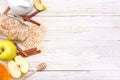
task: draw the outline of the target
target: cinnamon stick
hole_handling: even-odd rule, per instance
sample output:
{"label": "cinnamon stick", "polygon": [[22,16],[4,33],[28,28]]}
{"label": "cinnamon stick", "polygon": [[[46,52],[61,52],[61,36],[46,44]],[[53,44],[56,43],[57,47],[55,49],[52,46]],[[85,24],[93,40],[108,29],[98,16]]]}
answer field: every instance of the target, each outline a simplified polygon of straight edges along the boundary
{"label": "cinnamon stick", "polygon": [[32,22],[33,23],[39,26],[40,26],[40,23],[32,19],[28,16],[22,16],[22,18],[26,21]]}
{"label": "cinnamon stick", "polygon": [[24,51],[27,55],[28,56],[24,56],[21,52],[17,52],[17,54],[22,55],[24,57],[32,56],[33,55],[37,54],[41,52],[41,50],[37,50],[37,48],[30,48],[32,49],[24,50]]}
{"label": "cinnamon stick", "polygon": [[31,18],[40,12],[40,10],[37,10],[35,11],[29,15],[28,14],[29,18]]}
{"label": "cinnamon stick", "polygon": [[[32,52],[38,50],[35,48],[30,48],[32,49],[25,50],[23,51],[27,54],[28,54]],[[17,54],[21,55],[22,53],[21,52],[17,52]]]}
{"label": "cinnamon stick", "polygon": [[22,52],[17,52],[17,54],[22,56],[25,57],[26,57],[38,54],[42,51],[39,50],[38,51],[34,51],[26,54],[28,55],[26,56],[21,53]]}
{"label": "cinnamon stick", "polygon": [[24,50],[24,52],[29,53],[35,51],[37,51],[37,48],[30,48],[32,49]]}
{"label": "cinnamon stick", "polygon": [[10,9],[10,7],[7,7],[3,13],[3,14],[7,14],[7,13]]}
{"label": "cinnamon stick", "polygon": [[16,46],[19,52],[21,52],[24,56],[28,56],[26,52],[25,52],[15,43]]}
{"label": "cinnamon stick", "polygon": [[[37,54],[41,52],[41,50],[36,50],[38,51],[33,51],[33,54]],[[31,55],[31,54],[30,53],[30,55]]]}

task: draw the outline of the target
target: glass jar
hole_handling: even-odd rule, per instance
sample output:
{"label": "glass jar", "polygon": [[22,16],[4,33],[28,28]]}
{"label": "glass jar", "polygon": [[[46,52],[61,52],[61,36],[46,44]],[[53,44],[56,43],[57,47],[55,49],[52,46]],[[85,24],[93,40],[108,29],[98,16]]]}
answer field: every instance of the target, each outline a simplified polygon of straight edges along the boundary
{"label": "glass jar", "polygon": [[0,63],[0,80],[9,80],[10,79],[8,70],[7,69],[4,65]]}

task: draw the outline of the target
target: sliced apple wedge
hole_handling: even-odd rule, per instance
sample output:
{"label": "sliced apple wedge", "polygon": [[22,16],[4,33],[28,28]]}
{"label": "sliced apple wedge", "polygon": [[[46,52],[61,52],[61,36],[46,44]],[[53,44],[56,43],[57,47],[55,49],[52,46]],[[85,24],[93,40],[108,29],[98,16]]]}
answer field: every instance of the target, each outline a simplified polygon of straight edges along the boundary
{"label": "sliced apple wedge", "polygon": [[33,2],[35,3],[33,4],[36,9],[39,10],[45,10],[46,8],[45,4],[46,6],[45,1],[46,0],[34,0]]}
{"label": "sliced apple wedge", "polygon": [[29,69],[27,61],[22,57],[20,56],[16,56],[14,60],[15,60],[14,62],[13,60],[8,62],[8,68],[10,73],[12,77],[17,78],[19,78],[24,74],[28,72],[28,67]]}
{"label": "sliced apple wedge", "polygon": [[12,77],[17,78],[21,77],[21,72],[18,65],[17,66],[16,62],[12,61],[9,61],[8,64],[8,68],[10,73]]}
{"label": "sliced apple wedge", "polygon": [[20,56],[16,56],[15,58],[15,62],[19,65],[22,73],[27,73],[28,71],[28,64],[26,60],[22,57]]}

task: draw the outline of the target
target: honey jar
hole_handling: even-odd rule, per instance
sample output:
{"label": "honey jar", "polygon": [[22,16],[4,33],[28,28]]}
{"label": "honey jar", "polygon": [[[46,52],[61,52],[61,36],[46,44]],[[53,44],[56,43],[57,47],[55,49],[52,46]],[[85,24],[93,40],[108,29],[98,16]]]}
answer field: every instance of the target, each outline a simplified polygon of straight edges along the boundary
{"label": "honey jar", "polygon": [[10,79],[8,70],[7,69],[4,65],[0,63],[0,80],[9,80]]}

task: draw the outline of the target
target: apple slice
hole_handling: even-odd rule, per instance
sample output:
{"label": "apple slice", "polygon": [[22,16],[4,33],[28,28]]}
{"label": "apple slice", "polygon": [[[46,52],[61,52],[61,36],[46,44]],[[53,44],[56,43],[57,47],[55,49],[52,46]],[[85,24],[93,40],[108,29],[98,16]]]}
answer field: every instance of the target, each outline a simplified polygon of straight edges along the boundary
{"label": "apple slice", "polygon": [[10,73],[12,77],[17,78],[19,78],[24,74],[28,72],[28,67],[29,69],[27,61],[22,57],[20,56],[16,56],[14,60],[15,60],[14,62],[13,60],[8,62],[8,68]]}
{"label": "apple slice", "polygon": [[23,73],[27,73],[28,71],[28,64],[26,60],[22,57],[20,56],[16,56],[15,58],[15,62],[20,66],[22,74]]}
{"label": "apple slice", "polygon": [[35,3],[33,4],[36,9],[39,10],[45,10],[46,8],[45,4],[45,0],[34,0],[33,2]]}
{"label": "apple slice", "polygon": [[10,73],[12,77],[17,78],[21,77],[21,72],[18,65],[16,63],[16,61],[15,63],[12,59],[12,61],[9,61],[8,64],[8,68]]}

